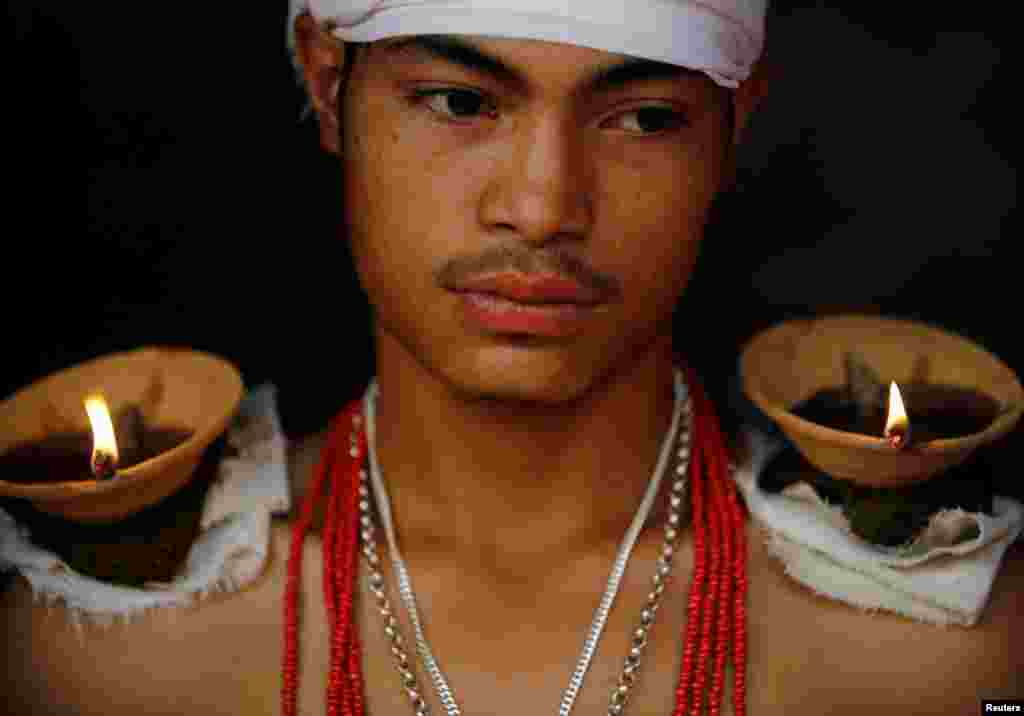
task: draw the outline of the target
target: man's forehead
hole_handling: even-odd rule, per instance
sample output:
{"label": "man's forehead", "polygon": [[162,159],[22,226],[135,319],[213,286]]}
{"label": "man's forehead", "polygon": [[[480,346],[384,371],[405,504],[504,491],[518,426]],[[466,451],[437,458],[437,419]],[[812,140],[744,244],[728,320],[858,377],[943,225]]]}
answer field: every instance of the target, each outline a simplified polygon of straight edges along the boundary
{"label": "man's forehead", "polygon": [[578,84],[581,91],[600,94],[642,81],[690,79],[704,83],[707,78],[703,73],[677,65],[563,43],[528,39],[514,39],[483,36],[429,34],[395,37],[373,43],[373,48],[389,57],[407,57],[451,64],[466,70],[487,75],[499,82],[521,90],[527,89],[531,83],[531,65],[541,64],[548,67],[552,65],[585,67]]}

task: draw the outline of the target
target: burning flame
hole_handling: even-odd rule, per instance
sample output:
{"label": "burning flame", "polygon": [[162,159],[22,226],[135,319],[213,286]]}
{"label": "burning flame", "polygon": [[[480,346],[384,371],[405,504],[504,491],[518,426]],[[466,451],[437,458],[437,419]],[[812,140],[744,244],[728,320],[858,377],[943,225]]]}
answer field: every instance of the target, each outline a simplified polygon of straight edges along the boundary
{"label": "burning flame", "polygon": [[107,403],[101,395],[95,394],[86,397],[84,402],[91,426],[93,438],[92,464],[94,473],[98,477],[107,477],[111,476],[119,460],[119,456],[112,419]]}
{"label": "burning flame", "polygon": [[904,447],[909,440],[910,423],[899,388],[894,380],[890,384],[887,416],[884,435],[894,447]]}

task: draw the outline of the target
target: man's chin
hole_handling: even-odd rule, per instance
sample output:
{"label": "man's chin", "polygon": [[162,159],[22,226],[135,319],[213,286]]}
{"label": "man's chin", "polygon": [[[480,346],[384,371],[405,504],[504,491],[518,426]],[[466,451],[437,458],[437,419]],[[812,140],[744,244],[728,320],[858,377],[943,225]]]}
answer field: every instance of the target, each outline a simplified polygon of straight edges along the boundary
{"label": "man's chin", "polygon": [[611,336],[597,336],[555,341],[532,337],[470,337],[456,333],[441,337],[435,333],[430,340],[400,340],[399,334],[380,332],[378,336],[378,362],[394,366],[404,365],[460,400],[468,402],[502,402],[551,406],[571,404],[588,394],[599,384],[609,379],[625,355],[620,347],[626,342]]}
{"label": "man's chin", "polygon": [[503,402],[513,404],[561,405],[576,400],[591,387],[598,368],[593,361],[555,351],[533,353],[529,351],[504,349],[479,351],[473,355],[460,357],[445,367],[443,377],[455,394],[464,400],[475,402]]}

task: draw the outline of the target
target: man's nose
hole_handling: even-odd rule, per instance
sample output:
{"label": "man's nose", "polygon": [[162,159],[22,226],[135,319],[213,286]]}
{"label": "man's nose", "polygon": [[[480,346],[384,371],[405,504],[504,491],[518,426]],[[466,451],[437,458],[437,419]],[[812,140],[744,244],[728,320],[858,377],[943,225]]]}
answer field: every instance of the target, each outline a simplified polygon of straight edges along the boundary
{"label": "man's nose", "polygon": [[591,193],[591,166],[587,159],[583,131],[565,119],[548,116],[528,123],[509,140],[506,150],[499,161],[481,202],[481,221],[490,229],[497,228],[512,231],[524,240],[533,243],[543,243],[560,236],[582,237],[589,233],[592,220]]}

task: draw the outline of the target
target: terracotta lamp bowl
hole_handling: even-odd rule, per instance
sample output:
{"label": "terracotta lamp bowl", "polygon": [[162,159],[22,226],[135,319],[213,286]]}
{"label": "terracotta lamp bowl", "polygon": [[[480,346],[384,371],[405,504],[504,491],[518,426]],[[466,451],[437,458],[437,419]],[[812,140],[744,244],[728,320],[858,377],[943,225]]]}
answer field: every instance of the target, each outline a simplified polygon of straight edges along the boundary
{"label": "terracotta lamp bowl", "polygon": [[[138,406],[147,426],[188,431],[187,439],[153,457],[118,470],[114,480],[73,479],[68,481],[12,482],[0,479],[0,495],[28,499],[41,511],[81,523],[109,523],[135,513],[165,498],[190,481],[208,446],[225,431],[237,410],[244,391],[241,375],[232,364],[216,356],[190,349],[151,347],[96,358],[48,376],[18,391],[0,404],[0,456],[16,445],[42,440],[57,433],[92,433],[82,400],[90,392],[103,392],[112,412],[127,404]],[[88,454],[84,455],[83,466],[88,476]]]}
{"label": "terracotta lamp bowl", "polygon": [[[758,334],[746,344],[741,357],[741,373],[744,392],[765,415],[770,416],[797,449],[812,465],[830,476],[876,487],[893,487],[920,482],[965,461],[976,449],[1005,435],[1014,427],[1024,409],[1024,389],[1014,372],[997,357],[962,337],[922,323],[857,315],[846,315],[784,322]],[[883,437],[838,430],[800,418],[790,409],[821,391],[846,384],[845,357],[854,351],[880,376],[898,383],[918,380],[982,392],[999,404],[995,419],[982,431],[947,439],[934,439],[902,450],[891,447]]]}

